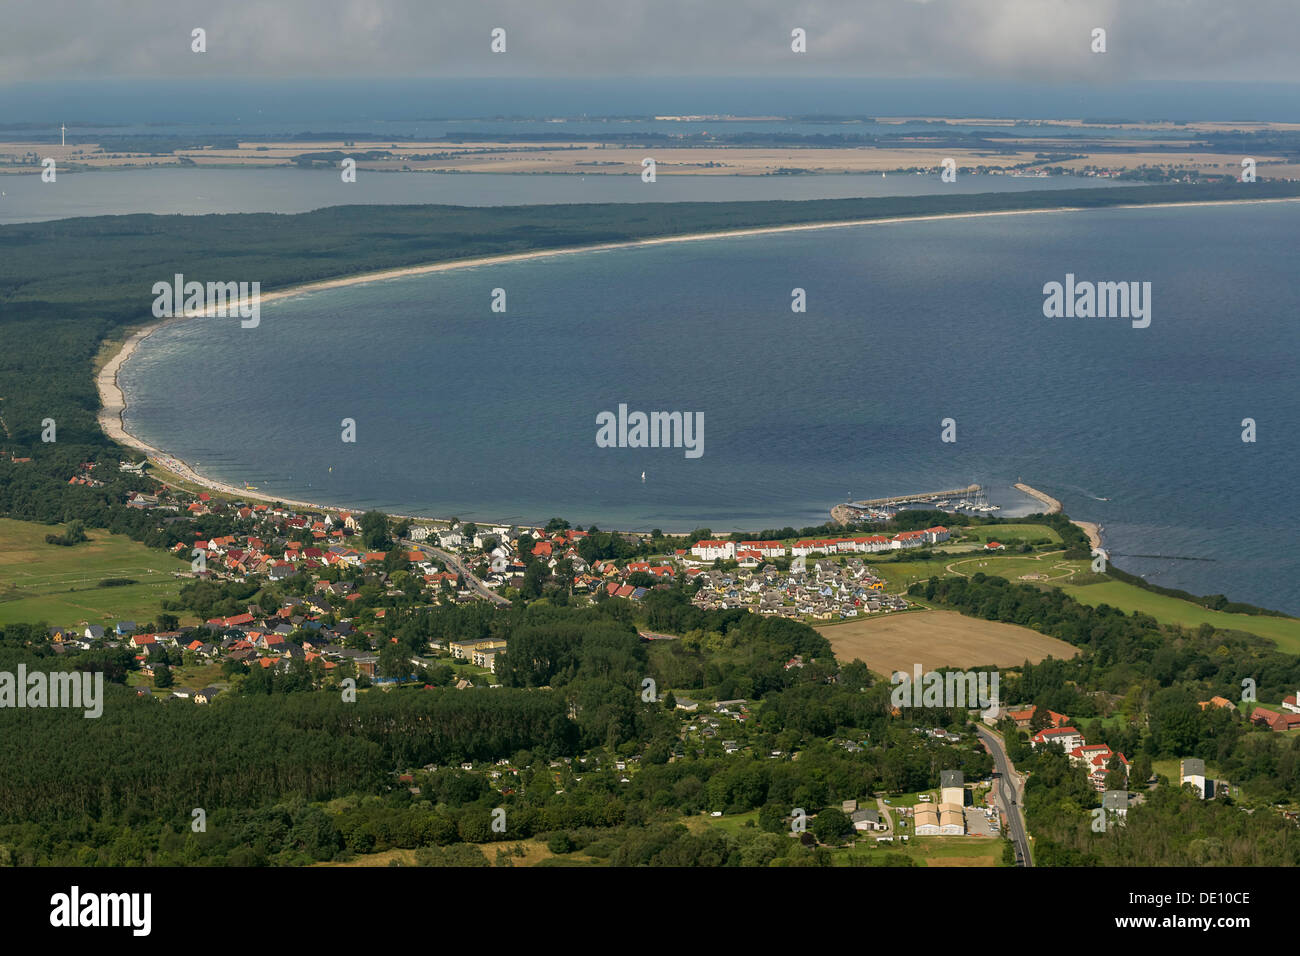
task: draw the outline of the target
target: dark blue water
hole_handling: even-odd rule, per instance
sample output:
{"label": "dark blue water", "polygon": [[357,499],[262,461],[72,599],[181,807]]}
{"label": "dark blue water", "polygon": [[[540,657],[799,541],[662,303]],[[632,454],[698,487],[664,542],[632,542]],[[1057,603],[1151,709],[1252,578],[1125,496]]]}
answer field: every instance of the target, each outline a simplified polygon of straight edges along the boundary
{"label": "dark blue water", "polygon": [[[1298,427],[1295,255],[1300,204],[1043,214],[847,228],[573,255],[370,284],[267,305],[258,329],[240,329],[236,320],[194,320],[153,335],[123,371],[129,429],[218,477],[309,500],[465,518],[538,521],[557,515],[607,527],[749,529],[820,523],[838,501],[982,483],[1010,514],[1031,509],[1010,485],[1019,478],[1062,499],[1071,516],[1100,522],[1113,553],[1211,558],[1197,561],[1124,557],[1118,563],[1159,583],[1300,612],[1300,562],[1294,550]],[[1150,281],[1154,316],[1145,330],[1118,319],[1045,319],[1043,284],[1071,272],[1081,279]],[[622,403],[632,409],[704,412],[704,455],[692,461],[679,449],[597,448],[595,416]],[[357,420],[357,444],[340,441],[340,419]],[[808,313],[791,313],[790,292],[807,289]],[[488,310],[495,287],[507,289],[508,313]],[[940,442],[941,419],[957,420],[957,443]],[[1259,423],[1256,444],[1239,439],[1246,416]]]}

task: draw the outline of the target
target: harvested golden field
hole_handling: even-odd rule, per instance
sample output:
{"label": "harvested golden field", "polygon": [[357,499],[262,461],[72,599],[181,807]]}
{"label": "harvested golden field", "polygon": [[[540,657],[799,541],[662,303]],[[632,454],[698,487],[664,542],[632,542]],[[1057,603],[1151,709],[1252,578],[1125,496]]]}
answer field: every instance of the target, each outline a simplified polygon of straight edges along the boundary
{"label": "harvested golden field", "polygon": [[861,658],[875,673],[887,675],[900,670],[910,674],[917,663],[927,670],[945,666],[966,668],[988,665],[1003,667],[1020,665],[1026,660],[1037,662],[1048,656],[1072,658],[1078,650],[1062,641],[1019,626],[967,617],[952,611],[927,610],[884,615],[818,628],[830,643],[837,658],[841,663]]}

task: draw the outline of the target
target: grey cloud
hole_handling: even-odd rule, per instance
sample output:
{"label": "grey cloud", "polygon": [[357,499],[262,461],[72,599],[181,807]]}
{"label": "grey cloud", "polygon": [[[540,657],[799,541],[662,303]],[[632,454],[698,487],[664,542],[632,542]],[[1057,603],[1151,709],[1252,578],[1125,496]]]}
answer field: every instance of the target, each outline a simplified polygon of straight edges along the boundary
{"label": "grey cloud", "polygon": [[[681,76],[685,75],[962,77],[1029,82],[1116,82],[1132,80],[1300,81],[1300,6],[1292,0],[1262,0],[1243,8],[1217,0],[835,0],[490,0],[461,4],[390,0],[286,0],[234,3],[188,0],[139,0],[128,5],[52,0],[10,11],[0,43],[0,82],[118,77],[307,76]],[[489,31],[497,25],[508,30],[509,52],[496,56],[489,51]],[[1089,52],[1090,30],[1099,26],[1108,29],[1109,52],[1102,57]],[[790,53],[790,30],[797,26],[808,30],[808,53]],[[190,31],[197,26],[208,31],[208,53],[190,53]]]}

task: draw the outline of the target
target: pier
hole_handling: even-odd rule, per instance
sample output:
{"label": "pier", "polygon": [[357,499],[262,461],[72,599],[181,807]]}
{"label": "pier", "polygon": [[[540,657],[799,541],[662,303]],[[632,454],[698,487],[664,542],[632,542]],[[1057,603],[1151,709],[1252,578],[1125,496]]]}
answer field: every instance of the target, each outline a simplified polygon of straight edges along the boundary
{"label": "pier", "polygon": [[879,498],[847,503],[847,507],[864,508],[931,501],[958,496],[966,497],[980,494],[982,490],[981,486],[976,483],[964,488],[933,492]]}
{"label": "pier", "polygon": [[878,507],[930,502],[951,498],[965,498],[981,494],[983,489],[976,483],[963,488],[932,492],[867,499],[834,506],[831,511],[832,520],[840,524],[847,524],[853,516],[852,511]]}

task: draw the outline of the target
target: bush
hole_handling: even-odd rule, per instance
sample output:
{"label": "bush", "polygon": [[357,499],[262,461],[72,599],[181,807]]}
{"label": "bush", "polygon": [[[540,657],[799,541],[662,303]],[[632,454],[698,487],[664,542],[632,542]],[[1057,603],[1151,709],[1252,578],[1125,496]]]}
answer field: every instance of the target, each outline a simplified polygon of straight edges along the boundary
{"label": "bush", "polygon": [[548,849],[553,853],[558,855],[571,853],[576,847],[575,843],[568,833],[562,831],[556,833],[551,836],[547,844]]}

